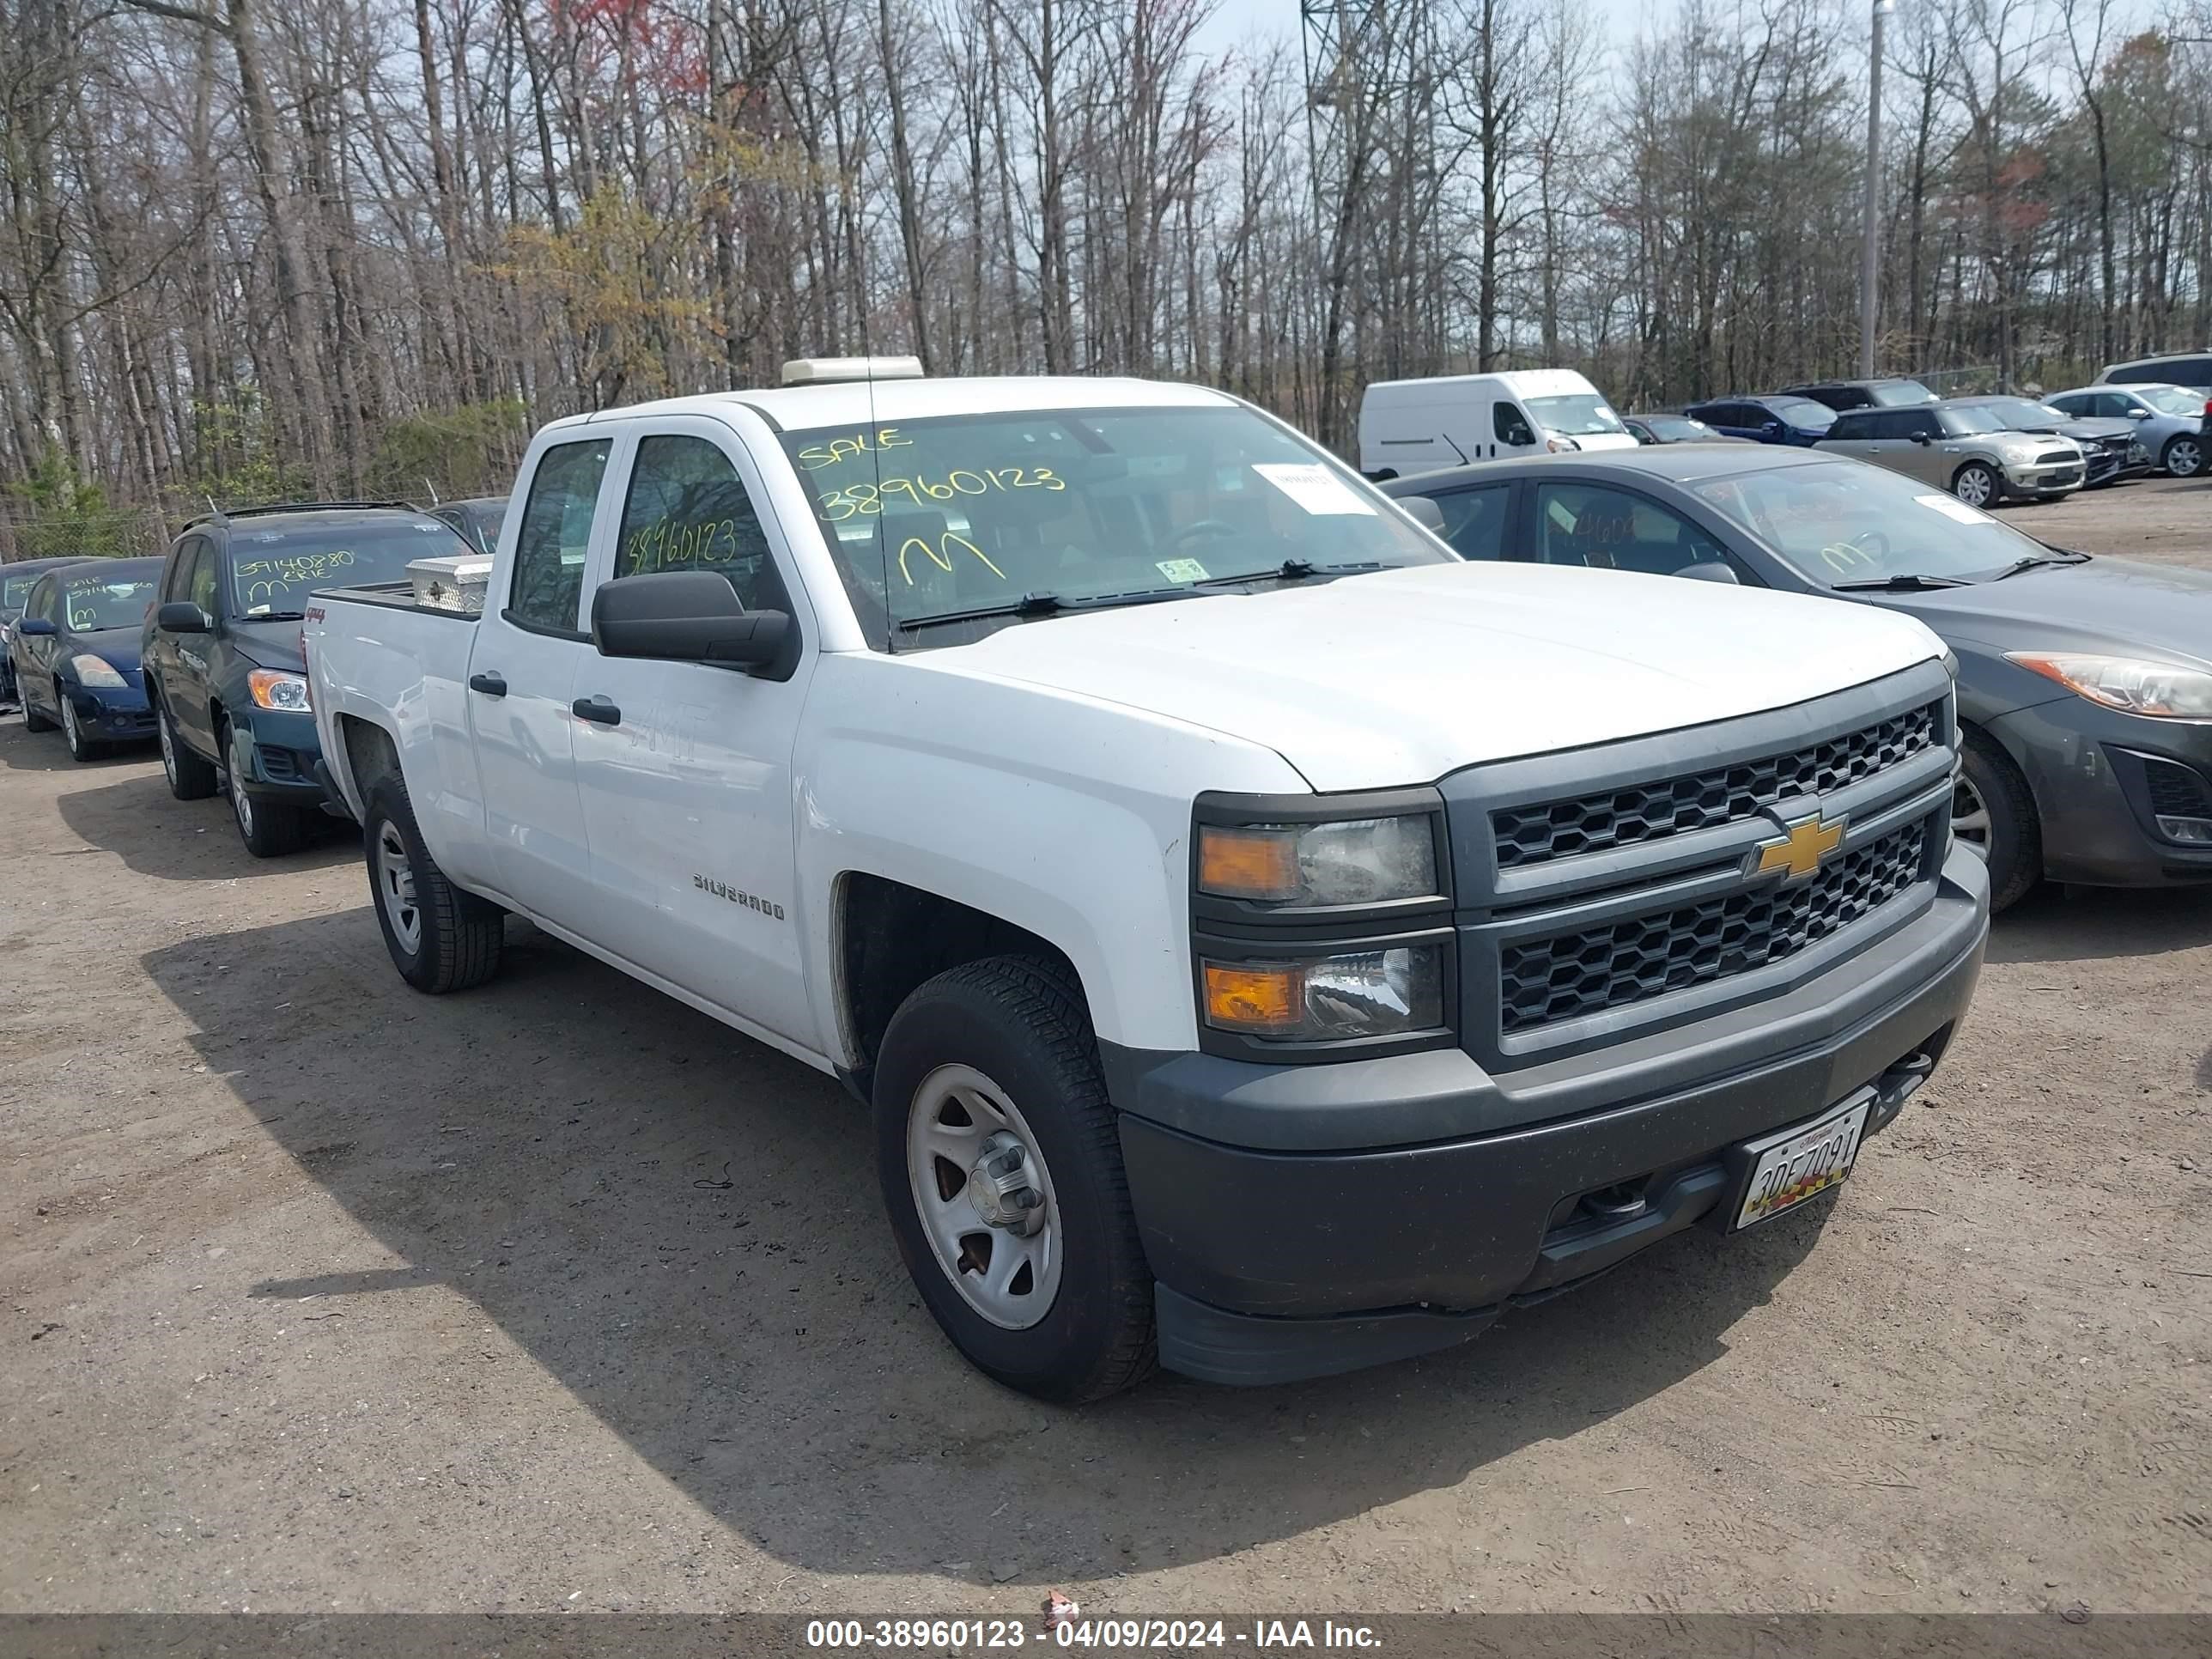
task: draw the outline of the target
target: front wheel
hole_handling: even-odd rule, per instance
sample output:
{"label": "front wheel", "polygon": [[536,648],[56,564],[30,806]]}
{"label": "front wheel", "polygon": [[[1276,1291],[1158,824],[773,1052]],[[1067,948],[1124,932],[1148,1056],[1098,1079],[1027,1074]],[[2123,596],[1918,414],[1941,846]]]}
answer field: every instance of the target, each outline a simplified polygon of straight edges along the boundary
{"label": "front wheel", "polygon": [[1065,966],[1002,956],[963,963],[914,991],[893,1017],[881,1045],[873,1089],[879,1180],[902,1256],[924,1303],[962,1355],[996,1381],[1046,1400],[1072,1404],[1097,1401],[1140,1382],[1157,1364],[1152,1280],[1136,1231],[1114,1115],[1099,1070],[1095,1038],[1079,987]]}
{"label": "front wheel", "polygon": [[419,830],[404,781],[394,774],[380,781],[369,793],[364,844],[374,905],[392,959],[404,979],[418,990],[434,995],[472,988],[490,979],[498,970],[503,949],[504,914],[498,907],[453,884],[432,860]]}
{"label": "front wheel", "polygon": [[2181,433],[2170,439],[2162,453],[2161,463],[2165,470],[2176,477],[2187,478],[2195,477],[2205,470],[2206,459],[2205,441],[2201,436]]}
{"label": "front wheel", "polygon": [[2000,493],[2000,482],[1991,468],[1978,463],[1969,463],[1954,476],[1952,492],[1962,502],[1978,508],[1986,508],[1995,503]]}
{"label": "front wheel", "polygon": [[1979,732],[1966,734],[1960,775],[1954,787],[1951,825],[1954,841],[1984,860],[1989,871],[1992,915],[2004,910],[2021,898],[2040,879],[2042,866],[2039,816],[2027,781],[2002,749]]}
{"label": "front wheel", "polygon": [[283,856],[300,850],[308,841],[313,824],[307,811],[288,803],[255,800],[245,787],[242,776],[243,741],[227,722],[219,728],[218,741],[229,763],[222,774],[242,842],[253,857],[265,859]]}
{"label": "front wheel", "polygon": [[104,745],[88,739],[83,731],[73,699],[58,690],[62,728],[69,752],[75,762],[83,763],[97,758],[102,751]]}

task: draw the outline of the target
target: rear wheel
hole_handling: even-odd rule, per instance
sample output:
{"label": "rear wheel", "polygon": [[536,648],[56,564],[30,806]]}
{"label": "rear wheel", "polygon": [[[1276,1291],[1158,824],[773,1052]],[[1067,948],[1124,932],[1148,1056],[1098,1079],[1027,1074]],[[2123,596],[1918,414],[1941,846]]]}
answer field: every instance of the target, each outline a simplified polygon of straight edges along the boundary
{"label": "rear wheel", "polygon": [[2170,439],[2162,453],[2162,466],[2172,476],[2185,478],[2196,477],[2205,469],[2206,450],[2204,440],[2201,436],[2184,433]]}
{"label": "rear wheel", "polygon": [[71,758],[81,763],[97,758],[104,750],[105,745],[89,739],[83,732],[80,718],[71,697],[58,690],[62,728]]}
{"label": "rear wheel", "polygon": [[1157,1364],[1151,1279],[1133,1220],[1115,1119],[1099,1071],[1095,1038],[1079,988],[1065,966],[1003,956],[962,964],[923,984],[896,1012],[882,1042],[873,1089],[879,1178],[896,1237],[915,1285],[941,1328],[969,1361],[1002,1383],[1049,1401],[1074,1403],[1097,1400],[1140,1382]]}
{"label": "rear wheel", "polygon": [[1980,463],[1970,463],[1960,469],[1954,480],[1953,493],[1962,502],[1973,507],[1985,508],[1995,504],[2000,492],[1999,480],[1992,469]]}
{"label": "rear wheel", "polygon": [[2026,780],[1998,744],[1978,732],[1966,732],[1960,775],[1954,787],[1951,825],[1954,841],[1984,860],[1989,869],[1992,914],[2008,908],[2036,884],[2042,874],[2039,819]]}
{"label": "rear wheel", "polygon": [[220,774],[214,765],[184,744],[165,705],[157,707],[156,714],[159,744],[166,779],[173,798],[181,800],[203,799],[216,793],[220,785]]}
{"label": "rear wheel", "polygon": [[394,965],[410,986],[430,994],[440,994],[478,986],[496,974],[503,948],[504,914],[496,905],[455,887],[433,861],[420,834],[404,781],[394,773],[380,780],[369,792],[364,842],[368,876],[378,920]]}

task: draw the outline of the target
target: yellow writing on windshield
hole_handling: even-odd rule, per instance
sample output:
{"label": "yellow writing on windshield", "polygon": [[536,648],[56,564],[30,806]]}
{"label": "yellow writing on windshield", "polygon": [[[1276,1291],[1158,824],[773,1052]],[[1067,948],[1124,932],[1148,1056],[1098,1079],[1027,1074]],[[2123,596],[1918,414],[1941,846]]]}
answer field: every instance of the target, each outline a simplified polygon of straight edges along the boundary
{"label": "yellow writing on windshield", "polygon": [[915,584],[908,562],[910,555],[917,551],[944,572],[951,573],[955,568],[951,555],[955,548],[966,551],[1002,580],[1006,580],[1005,573],[972,542],[959,534],[948,531],[940,537],[935,546],[919,537],[907,538],[900,549],[897,567],[909,588]]}
{"label": "yellow writing on windshield", "polygon": [[982,470],[955,469],[939,481],[919,476],[888,477],[877,483],[856,483],[823,495],[818,507],[823,518],[832,523],[884,512],[886,498],[896,498],[921,507],[957,498],[1028,489],[1061,492],[1066,489],[1066,481],[1049,467],[1010,467]]}
{"label": "yellow writing on windshield", "polygon": [[886,428],[833,439],[823,444],[811,445],[800,450],[799,459],[801,470],[816,471],[871,453],[913,446],[912,441],[898,436],[898,429]]}

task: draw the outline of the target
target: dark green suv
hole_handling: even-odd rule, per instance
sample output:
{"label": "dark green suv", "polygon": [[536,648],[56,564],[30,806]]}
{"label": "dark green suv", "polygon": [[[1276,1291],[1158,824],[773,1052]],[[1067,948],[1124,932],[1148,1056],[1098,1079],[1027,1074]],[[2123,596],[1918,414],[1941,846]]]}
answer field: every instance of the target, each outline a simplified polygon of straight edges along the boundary
{"label": "dark green suv", "polygon": [[183,800],[227,793],[246,849],[258,858],[279,855],[301,848],[318,818],[324,795],[316,775],[319,749],[308,691],[301,631],[307,597],[317,589],[407,580],[407,564],[420,558],[465,556],[472,551],[449,526],[404,505],[330,503],[260,507],[211,516],[190,524],[169,551],[156,604],[147,615],[142,654],[145,691],[155,710],[164,768],[173,794]]}

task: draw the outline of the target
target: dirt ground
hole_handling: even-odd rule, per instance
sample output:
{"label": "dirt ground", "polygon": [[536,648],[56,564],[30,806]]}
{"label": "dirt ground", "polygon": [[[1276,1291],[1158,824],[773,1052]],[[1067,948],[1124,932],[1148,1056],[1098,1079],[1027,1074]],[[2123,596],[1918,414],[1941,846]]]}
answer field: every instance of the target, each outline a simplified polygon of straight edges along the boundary
{"label": "dirt ground", "polygon": [[[436,1001],[409,993],[387,965],[351,836],[269,865],[246,857],[219,802],[174,803],[149,756],[81,766],[12,719],[0,728],[0,1610],[587,1609],[1026,1613],[1054,1586],[1100,1613],[1516,1610],[2212,1610],[2212,894],[2040,893],[1996,927],[1976,1012],[1940,1078],[1868,1152],[1836,1206],[1729,1243],[1698,1233],[1443,1356],[1305,1386],[1234,1393],[1170,1379],[1085,1413],[1049,1409],[987,1385],[957,1360],[915,1303],[879,1213],[860,1111],[831,1083],[517,924],[506,975],[479,994]],[[2160,482],[2023,512],[2022,526],[2067,544],[2212,568],[2212,487]]]}

